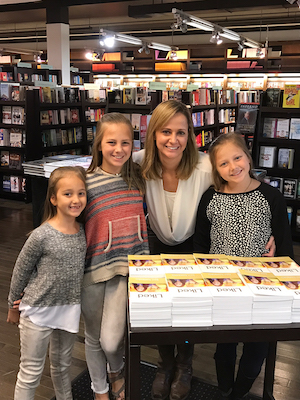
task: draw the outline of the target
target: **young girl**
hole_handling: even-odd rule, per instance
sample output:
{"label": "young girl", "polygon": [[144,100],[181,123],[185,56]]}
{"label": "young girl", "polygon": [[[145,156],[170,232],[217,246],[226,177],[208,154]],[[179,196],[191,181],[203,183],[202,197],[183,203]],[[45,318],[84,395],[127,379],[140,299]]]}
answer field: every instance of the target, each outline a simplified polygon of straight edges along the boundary
{"label": "young girl", "polygon": [[143,201],[144,185],[137,165],[133,163],[131,155],[133,142],[133,129],[128,119],[120,113],[110,113],[104,115],[98,124],[96,136],[92,152],[92,162],[87,174],[87,185],[88,201],[85,226],[87,243],[87,254],[82,297],[82,310],[85,322],[85,336],[86,358],[92,382],[92,388],[95,394],[95,399],[109,399],[109,387],[107,381],[107,369],[114,399],[125,399],[123,360],[126,317],[128,261],[127,254],[148,254],[147,231],[143,208]]}
{"label": "young girl", "polygon": [[[293,252],[290,227],[288,221],[286,206],[283,196],[277,189],[256,180],[251,172],[252,166],[252,159],[242,136],[236,133],[222,134],[210,145],[209,153],[213,172],[214,188],[209,188],[204,194],[199,205],[194,240],[195,251],[203,253],[224,254],[233,256],[256,257],[261,257],[265,251],[265,245],[272,234],[275,238],[277,256],[293,256]],[[234,378],[237,342],[227,344],[218,344],[215,355],[218,384],[224,398],[241,399],[247,394],[260,371],[267,352],[268,343],[245,343],[236,378]]]}
{"label": "young girl", "polygon": [[[49,342],[50,371],[57,400],[72,400],[69,370],[74,341],[79,327],[81,291],[86,250],[85,236],[83,227],[76,220],[86,206],[85,171],[80,167],[61,167],[52,172],[49,181],[45,205],[43,224],[31,233],[20,253],[16,262],[13,272],[8,300],[9,308],[7,322],[14,324],[19,323],[19,310],[21,311],[19,326],[20,330],[21,360],[14,396],[14,400],[33,400],[36,388],[39,384],[43,370]],[[13,308],[22,293],[24,293],[18,309]]]}

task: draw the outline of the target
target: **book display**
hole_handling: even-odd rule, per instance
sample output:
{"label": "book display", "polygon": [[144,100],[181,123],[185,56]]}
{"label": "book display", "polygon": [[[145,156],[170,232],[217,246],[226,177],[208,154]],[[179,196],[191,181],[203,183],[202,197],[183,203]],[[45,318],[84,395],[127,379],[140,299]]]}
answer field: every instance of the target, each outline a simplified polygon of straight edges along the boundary
{"label": "book display", "polygon": [[[294,240],[300,241],[300,232],[296,227],[297,213],[300,208],[300,199],[297,195],[297,189],[300,176],[300,165],[298,161],[300,154],[300,108],[290,107],[285,102],[285,106],[276,106],[277,102],[273,102],[272,107],[270,104],[270,90],[263,93],[258,114],[258,120],[257,133],[254,137],[253,157],[255,166],[265,168],[267,172],[265,182],[279,189],[283,194],[290,211],[292,235]],[[286,85],[286,96],[289,89],[291,97],[299,85]],[[283,91],[276,90],[276,96],[280,98],[284,96]]]}
{"label": "book display", "polygon": [[129,297],[130,323],[132,327],[193,327],[227,325],[273,324],[300,322],[299,317],[300,306],[299,302],[300,292],[300,267],[290,257],[254,258],[232,257],[224,255],[202,254],[165,254],[150,256],[128,255],[129,281],[128,285]]}

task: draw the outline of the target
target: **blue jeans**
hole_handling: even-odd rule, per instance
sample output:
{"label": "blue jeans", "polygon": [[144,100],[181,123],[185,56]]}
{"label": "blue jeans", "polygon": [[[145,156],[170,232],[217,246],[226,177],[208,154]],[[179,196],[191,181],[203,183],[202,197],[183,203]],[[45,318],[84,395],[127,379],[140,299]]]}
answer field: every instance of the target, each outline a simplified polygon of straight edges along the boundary
{"label": "blue jeans", "polygon": [[72,351],[76,335],[66,331],[36,325],[27,317],[21,317],[19,326],[20,332],[21,355],[20,364],[20,368],[17,376],[17,380],[15,389],[14,400],[34,400],[35,391],[39,384],[43,371],[49,343],[50,343],[49,354],[51,376],[57,400],[72,400],[71,383],[69,373],[71,362]]}
{"label": "blue jeans", "polygon": [[85,345],[86,359],[92,383],[92,388],[95,393],[103,394],[109,391],[107,380],[107,363],[109,372],[118,372],[123,368],[124,339],[126,319],[127,287],[127,277],[118,275],[113,278],[105,282],[100,282],[83,288],[82,293],[82,309],[85,325]]}

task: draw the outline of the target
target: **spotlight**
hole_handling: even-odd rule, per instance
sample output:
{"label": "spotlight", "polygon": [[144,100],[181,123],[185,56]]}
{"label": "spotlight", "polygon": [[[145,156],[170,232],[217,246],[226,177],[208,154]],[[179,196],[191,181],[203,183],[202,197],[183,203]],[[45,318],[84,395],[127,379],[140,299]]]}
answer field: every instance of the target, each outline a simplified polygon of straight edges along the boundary
{"label": "spotlight", "polygon": [[114,36],[107,36],[106,38],[105,36],[104,43],[107,47],[113,47],[115,43],[115,39]]}
{"label": "spotlight", "polygon": [[86,52],[85,56],[88,60],[92,60],[93,58],[93,53],[89,51],[87,52]]}
{"label": "spotlight", "polygon": [[244,49],[244,45],[243,41],[242,41],[238,43],[238,50],[241,51]]}
{"label": "spotlight", "polygon": [[42,61],[40,54],[35,54],[34,57],[34,61],[38,63],[41,63]]}
{"label": "spotlight", "polygon": [[174,60],[175,61],[178,59],[177,52],[173,50],[172,50],[170,55],[170,59]]}
{"label": "spotlight", "polygon": [[210,42],[212,43],[216,43],[218,45],[222,43],[223,41],[220,37],[219,32],[215,32],[217,31],[213,32],[212,37],[211,35]]}

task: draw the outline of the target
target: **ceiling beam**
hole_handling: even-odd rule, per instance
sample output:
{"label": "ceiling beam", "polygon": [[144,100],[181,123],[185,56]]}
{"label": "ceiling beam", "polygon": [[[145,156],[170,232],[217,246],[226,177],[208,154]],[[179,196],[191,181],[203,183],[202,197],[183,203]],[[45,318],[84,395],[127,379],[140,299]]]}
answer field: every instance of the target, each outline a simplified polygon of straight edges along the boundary
{"label": "ceiling beam", "polygon": [[[204,1],[184,2],[179,2],[169,3],[132,6],[128,6],[128,17],[139,18],[150,16],[154,14],[166,13],[171,12],[173,7],[175,7],[183,11],[204,11],[217,9],[230,11],[231,10],[249,8],[259,7],[263,7],[266,5],[260,0],[226,0],[226,2],[223,0],[202,0]],[[286,7],[290,6],[286,1],[286,5],[284,0],[270,0],[267,5],[268,7],[277,6],[281,6]]]}

